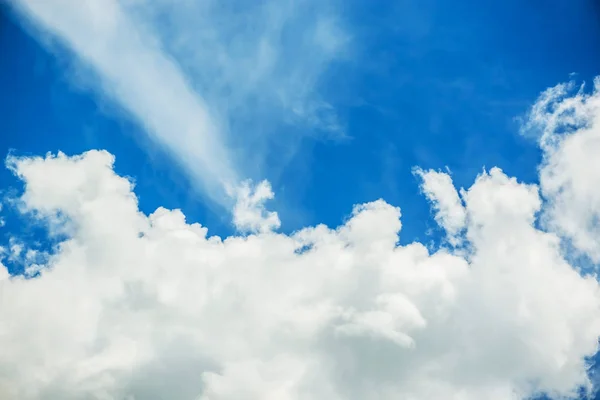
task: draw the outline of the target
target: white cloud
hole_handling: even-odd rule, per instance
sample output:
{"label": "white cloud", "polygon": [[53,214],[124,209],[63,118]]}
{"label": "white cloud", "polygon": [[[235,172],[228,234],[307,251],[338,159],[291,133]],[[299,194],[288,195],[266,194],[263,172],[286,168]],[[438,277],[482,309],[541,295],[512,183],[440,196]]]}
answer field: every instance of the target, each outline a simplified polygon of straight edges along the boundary
{"label": "white cloud", "polygon": [[449,174],[431,170],[427,171],[417,168],[413,172],[423,180],[422,189],[427,198],[431,201],[436,212],[435,217],[436,222],[446,231],[449,243],[455,246],[460,243],[460,239],[459,235],[466,225],[466,211]]}
{"label": "white cloud", "polygon": [[583,86],[576,90],[574,83],[559,85],[544,92],[531,110],[525,129],[525,133],[534,132],[539,136],[544,158],[540,171],[540,185],[542,193],[549,203],[544,209],[543,220],[547,227],[569,240],[577,251],[588,256],[596,263],[600,262],[600,192],[598,184],[600,180],[600,116],[600,80],[595,80],[592,92],[586,93]]}
{"label": "white cloud", "polygon": [[237,180],[235,168],[231,165],[231,157],[202,98],[193,91],[176,62],[163,53],[155,37],[142,25],[136,22],[116,0],[89,0],[76,2],[61,0],[50,1],[25,0],[14,3],[42,29],[60,38],[86,65],[90,65],[97,73],[101,81],[102,91],[116,100],[140,122],[152,137],[176,155],[177,160],[186,167],[211,190],[217,193],[222,183],[231,183]]}
{"label": "white cloud", "polygon": [[[208,237],[206,227],[187,223],[181,211],[160,209],[148,216],[140,212],[130,182],[112,172],[112,155],[94,150],[77,157],[12,158],[9,165],[26,184],[21,206],[69,237],[59,245],[36,279],[11,277],[0,267],[0,397],[8,399],[253,399],[521,399],[538,390],[568,396],[580,385],[589,385],[584,357],[595,353],[600,332],[600,289],[597,280],[581,277],[561,255],[558,236],[538,230],[533,224],[542,204],[536,186],[522,184],[496,168],[480,175],[472,186],[463,192],[465,232],[470,251],[466,258],[443,248],[432,254],[420,242],[397,247],[401,211],[382,200],[357,206],[345,224],[333,230],[319,224],[286,236],[261,228],[261,214],[272,227],[277,214],[268,214],[261,203],[273,194],[265,183],[259,193],[246,192],[249,208],[258,212],[245,221],[260,232],[246,236]],[[442,210],[455,208],[457,195],[450,190],[450,179],[437,172],[422,172],[424,182],[443,182],[425,187]],[[455,219],[439,218],[440,223],[453,227]]]}
{"label": "white cloud", "polygon": [[263,203],[274,198],[274,194],[268,181],[263,181],[254,186],[251,182],[247,181],[235,190],[232,196],[237,200],[233,210],[233,223],[239,231],[254,232],[267,232],[279,228],[280,224],[279,218],[276,212],[267,211]]}
{"label": "white cloud", "polygon": [[[270,150],[274,132],[281,130],[276,121],[301,122],[325,130],[339,132],[341,128],[333,109],[319,93],[319,79],[331,63],[343,55],[348,36],[341,27],[333,1],[304,0],[300,1],[223,2],[214,0],[195,1],[137,0],[12,0],[12,4],[35,29],[40,39],[56,38],[97,75],[90,84],[102,95],[113,99],[132,115],[161,147],[166,148],[213,200],[230,206],[223,189],[262,172],[256,169]],[[284,147],[294,147],[294,137],[277,137],[277,154],[285,155]]]}

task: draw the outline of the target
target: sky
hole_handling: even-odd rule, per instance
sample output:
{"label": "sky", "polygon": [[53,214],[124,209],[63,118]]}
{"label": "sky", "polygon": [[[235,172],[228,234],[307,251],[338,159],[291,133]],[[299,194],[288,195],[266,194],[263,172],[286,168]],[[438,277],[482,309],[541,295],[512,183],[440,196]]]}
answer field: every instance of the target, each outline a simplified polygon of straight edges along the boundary
{"label": "sky", "polygon": [[264,1],[168,0],[10,0],[0,4],[0,150],[6,166],[0,170],[0,322],[0,397],[11,399],[365,399],[461,399],[595,398],[595,360],[600,334],[600,285],[594,276],[600,257],[600,166],[595,156],[600,149],[600,94],[594,80],[600,73],[600,6],[595,0],[420,1],[312,0]]}

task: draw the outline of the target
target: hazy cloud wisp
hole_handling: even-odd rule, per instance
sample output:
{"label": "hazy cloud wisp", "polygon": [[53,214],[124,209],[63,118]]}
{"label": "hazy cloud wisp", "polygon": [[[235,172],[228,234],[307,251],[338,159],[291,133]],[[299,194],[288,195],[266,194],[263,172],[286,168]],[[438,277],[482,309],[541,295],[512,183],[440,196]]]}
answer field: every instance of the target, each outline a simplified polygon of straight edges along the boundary
{"label": "hazy cloud wisp", "polygon": [[282,1],[242,2],[196,1],[102,0],[69,1],[63,0],[12,0],[15,7],[31,24],[41,39],[56,38],[97,75],[99,82],[91,83],[101,96],[111,97],[137,120],[160,147],[165,147],[212,199],[230,206],[224,188],[236,185],[247,178],[263,179],[265,157],[276,142],[281,158],[273,167],[281,167],[286,154],[293,153],[298,135],[279,136],[282,124],[301,124],[304,132],[325,131],[338,135],[343,134],[334,109],[318,93],[319,79],[330,63],[342,56],[348,38],[337,19],[333,1]]}

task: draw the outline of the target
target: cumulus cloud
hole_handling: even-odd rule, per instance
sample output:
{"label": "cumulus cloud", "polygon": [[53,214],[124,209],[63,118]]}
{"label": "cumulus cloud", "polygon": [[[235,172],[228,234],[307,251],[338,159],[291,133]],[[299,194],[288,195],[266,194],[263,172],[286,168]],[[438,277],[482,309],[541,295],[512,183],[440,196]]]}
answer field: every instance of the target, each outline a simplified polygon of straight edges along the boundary
{"label": "cumulus cloud", "polygon": [[3,266],[0,272],[0,397],[8,399],[248,399],[521,399],[542,391],[558,396],[573,395],[578,387],[590,387],[585,357],[596,353],[600,328],[600,286],[592,276],[583,277],[563,258],[558,234],[540,230],[535,221],[543,206],[538,187],[517,181],[496,168],[482,174],[459,197],[447,174],[421,170],[424,192],[434,203],[440,224],[452,235],[461,229],[469,252],[441,248],[433,253],[420,243],[397,245],[401,230],[400,209],[380,200],[356,206],[344,224],[334,229],[321,225],[305,228],[289,235],[273,232],[279,221],[263,204],[273,193],[265,182],[254,193],[248,186],[240,197],[238,223],[256,233],[224,238],[209,236],[206,227],[187,223],[181,211],[160,208],[148,216],[139,211],[131,182],[112,171],[113,156],[101,150],[72,157],[63,155],[10,159],[8,164],[25,185],[20,208],[65,237],[38,270],[37,277],[11,276]]}
{"label": "cumulus cloud", "polygon": [[525,134],[533,134],[539,137],[544,156],[543,162],[540,168],[540,187],[548,203],[543,212],[543,221],[547,228],[556,232],[568,241],[578,253],[590,257],[594,263],[600,262],[600,191],[597,186],[600,179],[600,160],[598,156],[600,149],[600,79],[595,79],[592,91],[586,92],[585,86],[577,87],[573,82],[556,86],[545,91],[532,108],[523,130]]}
{"label": "cumulus cloud", "polygon": [[316,130],[343,134],[334,109],[319,92],[319,81],[329,65],[343,56],[349,36],[343,29],[333,0],[313,0],[291,1],[268,0],[257,2],[206,0],[202,1],[130,0],[14,0],[10,2],[42,41],[58,39],[84,65],[96,74],[91,83],[99,93],[114,100],[133,116],[159,146],[166,149],[190,174],[208,196],[228,207],[232,204],[223,190],[247,178],[246,173],[261,174],[254,165],[260,165],[275,141],[278,147],[276,154],[288,154],[297,138],[273,136],[282,123],[301,124],[308,133]]}

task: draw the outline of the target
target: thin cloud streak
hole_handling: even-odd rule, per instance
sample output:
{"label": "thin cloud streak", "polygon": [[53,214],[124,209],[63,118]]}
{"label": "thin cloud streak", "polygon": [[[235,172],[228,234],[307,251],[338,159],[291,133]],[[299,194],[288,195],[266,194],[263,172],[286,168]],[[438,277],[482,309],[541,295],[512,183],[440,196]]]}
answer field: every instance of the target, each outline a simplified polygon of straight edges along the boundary
{"label": "thin cloud streak", "polygon": [[343,133],[334,108],[318,94],[319,79],[329,64],[341,57],[348,37],[340,27],[328,2],[298,1],[267,1],[244,7],[242,11],[215,1],[184,1],[175,8],[171,2],[138,0],[88,0],[75,2],[63,0],[12,0],[15,7],[23,17],[35,27],[39,40],[57,39],[98,76],[93,86],[101,96],[109,96],[135,118],[158,145],[167,149],[174,158],[212,199],[228,208],[232,205],[226,189],[237,186],[246,178],[263,178],[267,153],[275,151],[282,155],[277,169],[285,165],[285,153],[293,152],[299,137],[276,135],[283,125],[299,126],[308,133],[319,131],[339,136]]}
{"label": "thin cloud streak", "polygon": [[[59,39],[66,45],[84,62],[92,67],[101,80],[101,91],[116,100],[140,122],[152,138],[175,155],[179,163],[189,171],[193,178],[199,179],[209,194],[223,185],[237,181],[237,173],[231,163],[230,154],[218,136],[216,123],[211,119],[203,99],[191,90],[178,66],[162,52],[156,39],[126,14],[117,0],[91,0],[76,2],[61,0],[46,1],[22,0],[15,3],[32,22]],[[223,201],[223,197],[214,197],[219,201]]]}

